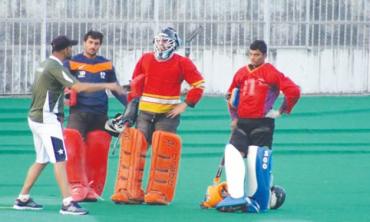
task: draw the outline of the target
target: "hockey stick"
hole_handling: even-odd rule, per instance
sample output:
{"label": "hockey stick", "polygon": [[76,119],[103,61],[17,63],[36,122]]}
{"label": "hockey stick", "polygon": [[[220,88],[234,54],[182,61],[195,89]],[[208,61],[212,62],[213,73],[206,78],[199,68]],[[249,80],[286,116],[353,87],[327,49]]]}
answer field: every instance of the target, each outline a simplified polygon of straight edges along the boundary
{"label": "hockey stick", "polygon": [[[213,180],[213,184],[207,187],[207,190],[204,199],[200,204],[200,207],[203,209],[213,208],[218,202],[217,199],[220,198],[218,195],[214,195],[214,194],[219,192],[219,186],[221,185],[220,180],[221,175],[222,175],[224,164],[224,156],[223,156],[220,162],[215,176]],[[222,187],[221,187],[222,189],[224,188]]]}
{"label": "hockey stick", "polygon": [[[189,58],[189,57],[191,53],[191,49],[190,45],[193,40],[200,32],[203,28],[200,24],[199,26],[195,28],[185,40],[185,57]],[[186,88],[182,88],[181,92],[181,96],[184,96],[188,91],[188,89]]]}
{"label": "hockey stick", "polygon": [[220,178],[222,174],[224,166],[225,159],[224,161],[224,156],[223,156],[220,162],[215,176],[213,180],[214,185],[218,184],[220,182]]}
{"label": "hockey stick", "polygon": [[189,57],[191,52],[190,45],[190,44],[193,40],[200,32],[203,28],[200,24],[197,28],[192,31],[190,35],[186,38],[185,43],[185,56],[188,57]]}
{"label": "hockey stick", "polygon": [[[119,132],[117,140],[114,145],[112,152],[112,155],[114,155],[116,151],[117,147],[117,145],[119,142],[123,132],[125,131],[125,129],[134,125],[136,120],[138,111],[139,97],[134,99],[133,99],[128,103],[124,112],[120,115],[115,118],[120,124],[123,124],[122,129],[123,130],[115,130]],[[114,131],[110,129],[115,129],[114,124],[112,119],[112,124],[107,123],[111,121],[110,119],[106,124],[105,128],[109,131]],[[113,125],[112,127],[109,125]]]}
{"label": "hockey stick", "polygon": [[111,155],[114,156],[116,151],[119,144],[119,142],[121,139],[122,134],[125,130],[128,126],[129,128],[128,124],[125,124],[122,129],[122,130],[119,134],[115,142],[112,150]]}

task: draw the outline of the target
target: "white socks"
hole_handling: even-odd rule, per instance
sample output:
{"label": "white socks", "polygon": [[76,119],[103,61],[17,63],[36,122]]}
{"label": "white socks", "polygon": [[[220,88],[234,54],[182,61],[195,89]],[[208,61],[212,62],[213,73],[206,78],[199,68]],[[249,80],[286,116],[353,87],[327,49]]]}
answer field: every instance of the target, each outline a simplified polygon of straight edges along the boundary
{"label": "white socks", "polygon": [[73,200],[71,196],[70,197],[64,198],[63,201],[63,205],[67,206],[68,205],[70,204],[72,200]]}
{"label": "white socks", "polygon": [[19,199],[23,202],[26,202],[30,197],[30,195],[28,194],[19,194],[18,199]]}
{"label": "white socks", "polygon": [[[23,202],[26,202],[30,197],[30,195],[28,194],[19,194],[18,199],[19,199]],[[73,199],[71,198],[73,197],[66,197],[68,198],[64,198],[62,202],[63,202],[63,205],[69,205]]]}

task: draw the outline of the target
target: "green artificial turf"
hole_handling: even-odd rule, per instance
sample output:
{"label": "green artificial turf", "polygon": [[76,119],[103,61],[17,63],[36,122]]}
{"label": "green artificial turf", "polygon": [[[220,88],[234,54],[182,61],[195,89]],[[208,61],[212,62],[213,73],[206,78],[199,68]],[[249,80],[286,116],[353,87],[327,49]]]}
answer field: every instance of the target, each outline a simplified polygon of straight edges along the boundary
{"label": "green artificial turf", "polygon": [[[52,165],[48,166],[39,179],[31,193],[34,199],[44,205],[44,210],[36,212],[11,210],[13,202],[20,190],[29,165],[34,161],[34,153],[32,137],[27,125],[27,109],[30,103],[30,98],[0,98],[0,222],[28,221],[32,222],[85,221],[91,222],[96,221],[125,221],[173,221],[177,222],[194,221],[204,222],[225,221],[296,222],[321,221],[325,222],[352,221],[368,221],[370,206],[370,160],[370,104],[368,96],[352,97],[348,96],[312,97],[306,96],[301,99],[290,116],[285,116],[277,120],[273,151],[273,170],[275,183],[284,187],[287,192],[287,199],[282,208],[262,214],[228,213],[220,213],[212,209],[206,210],[200,209],[199,204],[203,199],[207,186],[211,184],[230,132],[230,122],[224,100],[220,97],[205,97],[195,109],[189,109],[182,117],[179,133],[183,140],[182,156],[175,199],[169,206],[125,205],[116,205],[110,201],[115,179],[118,156],[110,154],[107,181],[102,200],[95,203],[83,203],[82,205],[90,210],[89,216],[63,216],[58,213],[62,201],[54,178]],[[110,115],[113,116],[122,109],[117,101],[110,99]],[[150,163],[150,154],[147,158],[147,168]]]}

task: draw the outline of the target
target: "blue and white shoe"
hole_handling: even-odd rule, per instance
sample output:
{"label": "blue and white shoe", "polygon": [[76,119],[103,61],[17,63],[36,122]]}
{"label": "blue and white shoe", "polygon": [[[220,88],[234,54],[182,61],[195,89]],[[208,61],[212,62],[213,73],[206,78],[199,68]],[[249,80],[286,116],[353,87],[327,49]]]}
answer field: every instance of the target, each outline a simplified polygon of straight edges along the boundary
{"label": "blue and white shoe", "polygon": [[223,212],[235,212],[240,210],[242,211],[246,211],[247,203],[246,197],[236,198],[232,198],[231,196],[227,196],[227,197],[217,204],[216,207],[217,210]]}
{"label": "blue and white shoe", "polygon": [[68,215],[84,215],[88,214],[88,210],[85,209],[80,206],[77,202],[73,201],[71,201],[69,205],[65,205],[63,204],[61,209],[60,212],[61,214]]}
{"label": "blue and white shoe", "polygon": [[233,212],[240,211],[248,213],[259,213],[260,211],[260,207],[258,203],[254,200],[248,197],[234,198],[227,196],[226,198],[216,205],[216,209],[219,211],[224,212]]}
{"label": "blue and white shoe", "polygon": [[254,200],[248,197],[245,198],[245,199],[247,203],[246,204],[245,211],[243,212],[254,213],[259,213],[260,211],[260,207],[258,203]]}
{"label": "blue and white shoe", "polygon": [[14,209],[19,210],[42,210],[43,208],[43,206],[39,204],[38,204],[31,198],[30,198],[26,201],[21,201],[21,200],[17,198],[13,206]]}

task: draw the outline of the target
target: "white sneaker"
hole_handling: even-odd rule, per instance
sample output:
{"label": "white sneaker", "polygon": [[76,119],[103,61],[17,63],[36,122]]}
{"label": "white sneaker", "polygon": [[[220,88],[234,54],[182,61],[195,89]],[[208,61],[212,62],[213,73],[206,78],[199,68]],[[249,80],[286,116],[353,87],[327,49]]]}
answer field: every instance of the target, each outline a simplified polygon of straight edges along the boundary
{"label": "white sneaker", "polygon": [[13,206],[14,209],[19,210],[42,210],[43,208],[43,206],[39,204],[38,204],[31,198],[24,202],[17,198]]}
{"label": "white sneaker", "polygon": [[88,214],[88,210],[85,209],[80,206],[77,202],[73,201],[71,201],[69,205],[65,205],[63,204],[61,209],[60,212],[61,214],[66,215],[84,215]]}

